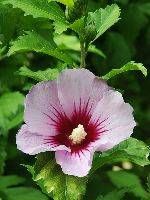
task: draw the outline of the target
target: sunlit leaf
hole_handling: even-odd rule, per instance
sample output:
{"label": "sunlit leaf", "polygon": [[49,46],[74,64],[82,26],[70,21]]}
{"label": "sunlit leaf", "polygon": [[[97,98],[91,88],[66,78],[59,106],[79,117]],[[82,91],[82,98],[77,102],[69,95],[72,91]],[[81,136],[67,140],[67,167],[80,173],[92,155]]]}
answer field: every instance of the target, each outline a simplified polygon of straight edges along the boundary
{"label": "sunlit leaf", "polygon": [[61,3],[67,6],[72,7],[74,4],[74,0],[48,0],[49,2],[54,1]]}
{"label": "sunlit leaf", "polygon": [[37,33],[35,32],[27,32],[27,35],[20,36],[16,41],[15,40],[9,50],[8,55],[10,55],[14,54],[18,52],[33,51],[40,52],[38,53],[43,53],[49,55],[50,55],[59,59],[69,64],[72,64],[72,60],[67,54],[60,50],[54,42],[52,38],[51,38],[48,40],[47,40],[43,37]]}
{"label": "sunlit leaf", "polygon": [[93,166],[91,170],[91,174],[92,173],[102,166],[107,164],[111,164],[124,161],[130,161],[138,165],[142,166],[149,165],[150,163],[148,157],[150,153],[150,150],[148,146],[143,142],[133,138],[129,138],[129,139],[122,142],[118,145],[116,146],[112,149],[102,153],[103,154],[97,154],[93,162]]}
{"label": "sunlit leaf", "polygon": [[144,75],[145,76],[147,76],[147,70],[143,65],[142,63],[136,63],[132,61],[130,62],[129,62],[119,69],[114,69],[112,70],[107,74],[102,77],[103,79],[108,80],[113,77],[122,73],[129,71],[137,70],[141,71]]}
{"label": "sunlit leaf", "polygon": [[[80,46],[80,42],[78,38],[75,36],[68,35],[62,34],[60,35],[55,37],[54,39],[57,45],[58,45],[60,49],[65,50],[72,50],[80,52],[81,50]],[[95,47],[97,46],[93,45],[90,45],[88,51],[89,52],[95,53],[96,54],[102,57],[106,58],[105,54],[99,49]]]}
{"label": "sunlit leaf", "polygon": [[101,9],[94,11],[96,12],[90,12],[88,16],[88,25],[93,24],[95,25],[95,30],[96,28],[97,33],[94,40],[98,38],[101,35],[108,29],[113,25],[119,20],[120,12],[120,8],[115,4],[114,4],[110,6],[108,5],[105,9],[99,8]]}
{"label": "sunlit leaf", "polygon": [[24,66],[22,67],[21,67],[17,73],[19,75],[31,78],[37,81],[44,81],[56,79],[59,73],[59,70],[57,68],[53,69],[49,69],[51,68],[41,71],[43,70],[39,70],[35,72]]}
{"label": "sunlit leaf", "polygon": [[36,18],[42,17],[40,18],[46,18],[52,20],[53,20],[56,22],[54,23],[59,22],[59,24],[63,26],[66,25],[67,25],[67,23],[64,12],[63,11],[60,7],[56,2],[49,2],[46,0],[11,0],[2,0],[2,3],[5,4],[9,4],[13,5],[14,8],[19,8],[24,11],[26,15],[31,15]]}
{"label": "sunlit leaf", "polygon": [[34,167],[27,166],[28,170],[29,171],[30,171],[33,176],[33,180],[37,182],[37,184],[43,189],[44,188],[48,194],[52,194],[54,200],[75,200],[80,199],[82,195],[84,195],[86,187],[86,178],[80,178],[72,176],[65,175],[60,168],[56,163],[56,161],[52,159],[49,153],[43,153],[45,154],[40,154],[38,155],[36,163]]}

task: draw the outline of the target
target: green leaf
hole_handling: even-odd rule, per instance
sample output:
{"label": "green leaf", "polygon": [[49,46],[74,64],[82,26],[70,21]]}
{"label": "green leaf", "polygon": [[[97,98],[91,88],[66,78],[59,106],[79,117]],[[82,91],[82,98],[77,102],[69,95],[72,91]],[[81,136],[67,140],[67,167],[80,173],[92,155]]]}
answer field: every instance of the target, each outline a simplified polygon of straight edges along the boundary
{"label": "green leaf", "polygon": [[16,187],[14,188],[9,188],[5,189],[2,191],[5,195],[7,199],[8,200],[48,200],[48,197],[46,196],[38,190],[33,188],[25,187]]}
{"label": "green leaf", "polygon": [[67,20],[71,23],[73,23],[75,20],[80,19],[80,18],[85,16],[86,15],[87,5],[88,1],[86,0],[73,0],[74,2],[73,6],[67,7],[66,12],[65,12]]}
{"label": "green leaf", "polygon": [[72,7],[74,4],[74,0],[47,0],[50,2],[55,1],[63,4],[69,7]]}
{"label": "green leaf", "polygon": [[148,157],[150,153],[150,150],[148,146],[143,142],[133,138],[129,138],[129,139],[122,142],[118,145],[116,146],[112,149],[102,153],[103,154],[97,154],[93,162],[93,167],[92,165],[91,174],[99,168],[106,164],[112,164],[114,163],[126,161],[126,160],[134,163],[141,166],[149,165],[150,163]]}
{"label": "green leaf", "polygon": [[64,12],[62,10],[59,5],[55,2],[50,2],[50,3],[46,0],[11,0],[2,0],[2,3],[6,4],[10,4],[13,5],[14,8],[19,8],[24,11],[26,15],[33,15],[33,17],[37,18],[41,17],[42,18],[46,18],[52,20],[56,21],[54,22],[58,22],[62,25],[67,25],[67,23]]}
{"label": "green leaf", "polygon": [[37,33],[35,32],[27,32],[27,35],[20,36],[16,41],[15,40],[9,50],[8,54],[9,56],[17,52],[28,51],[35,51],[40,53],[44,53],[45,54],[50,55],[59,59],[67,63],[68,64],[72,64],[72,60],[67,54],[60,50],[54,42],[52,38],[49,39],[49,41],[47,40],[43,37]]}
{"label": "green leaf", "polygon": [[143,65],[142,63],[135,63],[134,61],[130,61],[132,62],[129,62],[119,69],[114,69],[112,70],[107,74],[101,77],[104,78],[102,79],[108,80],[113,77],[122,73],[133,70],[139,70],[145,75],[143,76],[147,76],[147,70]]}
{"label": "green leaf", "polygon": [[4,169],[6,156],[6,151],[5,150],[6,146],[6,142],[4,138],[2,137],[0,137],[0,174],[2,174]]}
{"label": "green leaf", "polygon": [[79,19],[78,19],[71,24],[70,24],[69,28],[76,32],[76,34],[77,32],[79,36],[83,35],[84,31],[84,23],[85,25],[84,21],[84,17],[83,17]]}
{"label": "green leaf", "polygon": [[25,182],[25,179],[22,177],[20,177],[16,175],[11,175],[7,176],[0,176],[0,190],[2,190],[8,187],[12,186],[16,186]]}
{"label": "green leaf", "polygon": [[[149,193],[150,193],[150,173],[147,178],[147,184]],[[150,195],[150,194],[149,194],[149,195]]]}
{"label": "green leaf", "polygon": [[[143,29],[147,24],[148,27],[148,23],[149,21],[147,17],[143,11],[138,7],[140,7],[139,4],[133,3],[128,5],[127,9],[123,9],[122,16],[122,23],[118,23],[119,31],[126,40],[130,45],[134,45],[134,41],[135,43],[137,39]],[[131,46],[130,48],[134,48],[134,46],[133,47]],[[133,14],[134,12],[134,16]]]}
{"label": "green leaf", "polygon": [[59,73],[59,70],[57,69],[47,69],[42,71],[42,70],[37,71],[35,72],[31,70],[25,66],[24,66],[22,67],[21,67],[17,73],[19,75],[31,78],[39,82],[42,81],[46,81],[56,79]]}
{"label": "green leaf", "polygon": [[2,44],[5,45],[11,40],[15,32],[16,27],[17,25],[16,26],[19,16],[20,18],[20,12],[18,10],[10,8],[10,6],[6,5],[4,5],[0,4],[0,41],[2,41]]}
{"label": "green leaf", "polygon": [[84,196],[86,185],[86,178],[79,178],[72,176],[65,175],[60,168],[56,163],[56,161],[52,159],[49,153],[43,153],[38,155],[36,163],[34,167],[28,166],[27,167],[33,176],[33,180],[37,182],[37,184],[43,189],[44,188],[48,194],[52,194],[54,200],[76,200],[80,199],[83,194]]}
{"label": "green leaf", "polygon": [[144,3],[139,5],[139,9],[145,14],[150,15],[150,3]]}
{"label": "green leaf", "polygon": [[110,192],[103,197],[101,197],[101,196],[96,199],[97,200],[120,200],[124,197],[125,193],[129,190],[125,189],[121,189],[123,190],[115,190],[111,192]]}
{"label": "green leaf", "polygon": [[131,173],[124,171],[120,171],[114,172],[116,171],[111,171],[107,173],[109,174],[108,175],[112,183],[118,188],[129,188],[129,191],[133,193],[135,196],[143,198],[147,198],[148,196],[148,194],[142,185],[140,180],[139,177]]}
{"label": "green leaf", "polygon": [[122,66],[131,60],[132,56],[132,52],[131,48],[128,44],[126,40],[120,33],[112,31],[108,31],[106,34],[106,37],[103,46],[104,50],[106,53],[107,59],[108,57],[106,65],[108,66],[108,69],[112,69],[114,65],[115,67],[116,68],[120,68],[118,67]]}
{"label": "green leaf", "polygon": [[117,22],[118,22],[120,14],[120,9],[116,4],[112,4],[111,6],[108,5],[105,9],[99,8],[101,9],[94,11],[96,12],[89,12],[87,21],[88,27],[90,24],[94,24],[95,28],[97,33],[95,39],[93,40],[95,40],[100,36],[108,29]]}
{"label": "green leaf", "polygon": [[[7,131],[21,123],[23,119],[22,117],[23,111],[24,96],[21,93],[17,92],[9,92],[11,93],[6,93],[1,96],[0,99],[0,128],[1,134],[3,134],[7,133]],[[18,113],[19,115],[21,117],[18,117]]]}
{"label": "green leaf", "polygon": [[[80,46],[80,42],[78,38],[75,36],[74,36],[63,34],[56,36],[54,39],[56,43],[59,47],[60,49],[65,50],[72,50],[80,52],[81,50]],[[88,49],[88,52],[91,52],[96,54],[104,58],[106,58],[105,54],[99,49],[95,47],[97,46],[93,45],[90,45]]]}

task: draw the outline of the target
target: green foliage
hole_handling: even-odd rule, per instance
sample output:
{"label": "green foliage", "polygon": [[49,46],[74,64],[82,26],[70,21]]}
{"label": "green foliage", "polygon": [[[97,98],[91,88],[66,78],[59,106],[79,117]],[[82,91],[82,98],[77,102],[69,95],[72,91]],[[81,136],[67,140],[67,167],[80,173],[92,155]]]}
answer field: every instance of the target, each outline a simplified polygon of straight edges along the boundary
{"label": "green foliage", "polygon": [[34,200],[48,200],[48,198],[46,196],[36,189],[28,187],[13,187],[19,185],[19,184],[23,184],[25,180],[24,178],[14,175],[10,175],[8,176],[1,176],[0,179],[0,198],[7,200],[21,200],[19,199],[25,200],[29,200],[27,199]]}
{"label": "green foliage", "polygon": [[142,185],[140,180],[139,177],[131,173],[125,171],[121,171],[113,172],[115,171],[112,171],[108,172],[108,175],[111,181],[116,187],[120,189],[121,188],[128,188],[130,192],[132,192],[135,196],[140,197],[144,199],[148,199],[148,193],[147,193]]}
{"label": "green foliage", "polygon": [[5,162],[6,158],[6,153],[5,149],[6,145],[6,142],[4,138],[0,137],[0,175],[3,173],[4,169]]}
{"label": "green foliage", "polygon": [[[56,36],[54,39],[56,43],[59,47],[60,49],[65,50],[71,50],[80,52],[80,43],[79,39],[75,36],[65,35],[66,34],[63,34]],[[88,49],[88,52],[94,53],[104,58],[106,58],[105,54],[99,49],[95,47],[97,46],[94,45],[90,45]]]}
{"label": "green foliage", "polygon": [[27,165],[28,171],[30,171],[33,176],[33,180],[36,181],[39,186],[49,194],[52,194],[54,200],[75,200],[80,199],[83,194],[84,196],[86,185],[86,178],[79,178],[71,176],[65,175],[60,168],[56,163],[57,162],[50,157],[52,156],[48,154],[50,153],[42,153],[37,156],[37,160],[34,166],[32,167]]}
{"label": "green foliage", "polygon": [[71,23],[80,18],[86,14],[87,4],[88,1],[86,0],[73,0],[74,2],[73,6],[67,8],[66,11],[66,16],[68,21],[71,22]]}
{"label": "green foliage", "polygon": [[27,32],[27,35],[20,36],[17,40],[13,42],[13,43],[9,50],[8,54],[9,56],[17,52],[26,51],[35,51],[41,53],[47,54],[57,58],[69,64],[72,64],[72,60],[67,54],[60,50],[59,50],[57,46],[54,42],[52,38],[49,39],[49,41],[47,40],[43,37],[37,33],[35,32]]}
{"label": "green foliage", "polygon": [[139,10],[140,8],[142,12],[148,15],[150,15],[150,3],[146,3],[142,4],[139,4]]}
{"label": "green foliage", "polygon": [[119,20],[120,12],[120,11],[119,7],[115,4],[114,4],[110,6],[108,6],[104,9],[100,8],[101,9],[97,10],[94,12],[92,13],[91,11],[88,15],[88,20],[87,18],[88,27],[90,24],[94,24],[95,29],[97,33],[96,34],[95,38],[93,38],[93,40],[97,39],[100,36],[108,29],[113,25]]}
{"label": "green foliage", "polygon": [[[135,42],[135,41],[140,33],[140,32],[144,26],[148,23],[148,19],[147,18],[143,12],[142,10],[141,12],[140,6],[137,4],[130,4],[128,10],[125,12],[123,12],[121,17],[124,19],[124,26],[121,26],[121,22],[119,25],[120,31],[124,37],[125,37],[129,44]],[[134,16],[133,14],[134,12]]]}
{"label": "green foliage", "polygon": [[[11,9],[10,6],[2,5],[0,3],[0,20],[1,18],[0,23],[0,41],[2,42],[2,46],[6,45],[12,38],[14,36],[16,25],[17,24],[20,13],[21,12],[17,12],[19,11],[15,9]],[[9,19],[11,18],[12,20]]]}
{"label": "green foliage", "polygon": [[69,7],[72,7],[74,4],[74,0],[48,0],[49,2],[54,1],[56,1],[65,5]]}
{"label": "green foliage", "polygon": [[108,80],[113,77],[122,73],[133,70],[139,70],[145,75],[143,76],[147,76],[147,70],[143,65],[142,63],[136,63],[132,61],[130,62],[129,62],[119,69],[113,69],[107,74],[102,77],[103,79]]}
{"label": "green foliage", "polygon": [[123,161],[128,160],[138,165],[142,166],[149,165],[150,163],[148,157],[150,153],[150,149],[148,148],[144,142],[138,140],[133,138],[129,138],[128,140],[122,142],[118,145],[116,146],[112,149],[105,152],[101,154],[97,154],[94,161],[93,162],[93,166],[91,172],[92,173],[98,169],[99,168],[106,164],[110,164],[119,162]]}
{"label": "green foliage", "polygon": [[67,25],[67,21],[66,21],[64,12],[61,9],[57,3],[53,2],[48,3],[48,1],[46,0],[31,0],[33,1],[27,0],[2,0],[2,3],[5,4],[9,4],[13,5],[14,8],[19,8],[24,11],[26,15],[31,15],[36,18],[42,17],[40,18],[47,18],[54,21],[55,23],[59,22],[59,26],[62,26]]}
{"label": "green foliage", "polygon": [[129,46],[125,39],[121,34],[116,32],[111,31],[106,34],[106,39],[104,43],[104,51],[106,52],[106,56],[110,58],[107,61],[107,66],[113,68],[114,66],[118,68],[119,67],[125,64],[131,60],[132,53],[132,49]]}
{"label": "green foliage", "polygon": [[20,177],[16,175],[10,175],[8,176],[0,176],[0,190],[4,189],[11,186],[16,186],[25,182],[25,179],[22,177]]}
{"label": "green foliage", "polygon": [[127,191],[128,190],[122,189],[120,190],[115,190],[109,193],[102,197],[101,196],[96,199],[97,200],[121,200],[124,196]]}
{"label": "green foliage", "polygon": [[7,133],[11,128],[15,127],[22,122],[23,118],[23,109],[22,111],[23,105],[24,97],[21,93],[17,92],[9,92],[11,93],[6,93],[1,96],[0,99],[0,133],[3,134]]}
{"label": "green foliage", "polygon": [[39,82],[42,81],[46,81],[56,79],[59,73],[59,70],[57,69],[48,69],[41,71],[43,70],[41,70],[34,72],[25,66],[21,67],[17,73],[19,75],[31,78]]}

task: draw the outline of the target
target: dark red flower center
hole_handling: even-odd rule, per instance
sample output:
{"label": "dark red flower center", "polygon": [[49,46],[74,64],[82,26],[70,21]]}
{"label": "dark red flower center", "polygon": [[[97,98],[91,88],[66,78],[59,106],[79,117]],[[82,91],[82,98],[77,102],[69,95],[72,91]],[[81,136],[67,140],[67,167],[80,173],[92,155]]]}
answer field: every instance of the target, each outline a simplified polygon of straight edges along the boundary
{"label": "dark red flower center", "polygon": [[[46,143],[47,143],[51,142],[52,144],[57,146],[60,145],[65,145],[65,146],[70,148],[71,150],[71,152],[78,152],[83,150],[84,149],[88,149],[89,144],[96,141],[99,137],[101,133],[105,132],[104,127],[102,128],[98,128],[101,126],[99,126],[101,122],[100,123],[98,119],[95,123],[91,123],[90,121],[91,117],[91,109],[92,107],[89,108],[88,103],[87,101],[87,104],[82,108],[80,105],[78,109],[74,106],[74,111],[71,118],[69,119],[66,115],[65,113],[60,113],[60,112],[56,110],[56,111],[58,115],[58,120],[56,124],[56,127],[57,131],[59,134],[50,138],[46,139]],[[82,139],[80,143],[74,143],[70,138],[70,136],[73,132],[79,125],[82,125],[86,134],[86,136]]]}

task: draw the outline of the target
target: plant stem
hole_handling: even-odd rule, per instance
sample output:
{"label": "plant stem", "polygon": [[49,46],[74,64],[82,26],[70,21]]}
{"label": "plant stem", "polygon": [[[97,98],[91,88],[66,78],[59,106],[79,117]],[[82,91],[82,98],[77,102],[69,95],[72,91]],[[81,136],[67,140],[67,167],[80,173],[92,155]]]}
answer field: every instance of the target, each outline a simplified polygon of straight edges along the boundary
{"label": "plant stem", "polygon": [[81,49],[81,59],[80,68],[85,68],[86,64],[85,60],[86,58],[86,54],[85,43],[83,42],[80,43]]}

